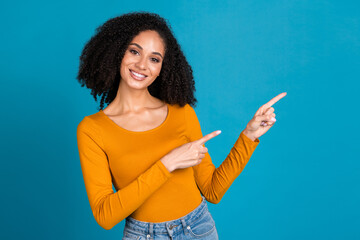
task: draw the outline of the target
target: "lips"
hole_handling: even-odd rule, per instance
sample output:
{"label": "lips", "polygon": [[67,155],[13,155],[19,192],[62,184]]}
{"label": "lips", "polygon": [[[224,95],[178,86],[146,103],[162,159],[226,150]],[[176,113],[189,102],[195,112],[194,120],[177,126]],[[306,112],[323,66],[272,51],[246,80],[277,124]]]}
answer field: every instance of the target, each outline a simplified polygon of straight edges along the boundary
{"label": "lips", "polygon": [[141,74],[132,70],[129,69],[130,73],[130,74],[132,77],[133,78],[136,80],[144,80],[147,76],[143,74]]}

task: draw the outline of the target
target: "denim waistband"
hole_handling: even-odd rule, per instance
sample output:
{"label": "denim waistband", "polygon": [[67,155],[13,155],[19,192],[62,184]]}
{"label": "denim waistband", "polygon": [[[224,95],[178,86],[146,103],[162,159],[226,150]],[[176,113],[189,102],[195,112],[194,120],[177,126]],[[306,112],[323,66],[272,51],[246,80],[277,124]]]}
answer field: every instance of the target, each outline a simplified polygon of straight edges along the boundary
{"label": "denim waistband", "polygon": [[209,210],[208,209],[206,200],[204,196],[202,196],[202,201],[200,205],[195,209],[186,215],[180,218],[174,220],[162,222],[158,222],[154,223],[150,222],[139,221],[129,216],[126,218],[125,229],[130,228],[138,232],[146,235],[147,234],[151,236],[154,234],[171,234],[169,235],[175,234],[179,231],[183,231],[182,228],[188,228],[189,225],[200,217]]}

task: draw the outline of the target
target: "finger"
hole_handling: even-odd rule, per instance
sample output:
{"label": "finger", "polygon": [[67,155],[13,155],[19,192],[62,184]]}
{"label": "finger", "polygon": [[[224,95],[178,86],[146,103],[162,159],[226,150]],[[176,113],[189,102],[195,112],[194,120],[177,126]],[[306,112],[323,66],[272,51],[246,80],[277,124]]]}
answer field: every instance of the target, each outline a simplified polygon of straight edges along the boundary
{"label": "finger", "polygon": [[268,128],[272,127],[275,123],[276,122],[268,122],[264,124],[264,127],[268,127]]}
{"label": "finger", "polygon": [[195,160],[191,165],[191,166],[195,166],[200,164],[202,159],[197,159],[199,160]]}
{"label": "finger", "polygon": [[276,114],[274,113],[269,113],[271,114],[266,114],[269,118],[269,120],[267,120],[267,123],[276,122],[276,117],[275,119]]}
{"label": "finger", "polygon": [[265,115],[273,114],[272,113],[274,112],[274,108],[272,107],[270,107],[266,110]]}
{"label": "finger", "polygon": [[218,136],[221,132],[221,130],[216,130],[218,131],[215,131],[211,133],[206,135],[198,140],[194,141],[197,143],[201,145],[202,145],[209,140],[215,137],[216,136]]}
{"label": "finger", "polygon": [[269,127],[270,125],[270,127],[274,125],[276,122],[277,121],[267,121],[265,122],[264,120],[263,123],[262,121],[260,125],[264,127]]}
{"label": "finger", "polygon": [[269,115],[268,116],[267,120],[263,120],[260,124],[260,126],[269,126],[273,125],[276,121],[275,114],[273,113]]}
{"label": "finger", "polygon": [[288,93],[284,92],[280,94],[270,100],[270,101],[263,105],[266,109],[270,107],[282,98],[286,96],[287,94]]}
{"label": "finger", "polygon": [[270,128],[271,127],[275,124],[275,122],[271,122],[273,123],[269,122],[265,123],[266,122],[262,122],[260,125],[264,127]]}
{"label": "finger", "polygon": [[261,125],[263,125],[260,123],[265,122],[275,122],[276,120],[273,116],[273,114],[268,114],[270,115],[265,115],[257,116],[254,118],[255,122]]}
{"label": "finger", "polygon": [[261,106],[256,112],[254,116],[263,115],[268,109],[269,108],[275,103],[288,94],[285,92],[283,92],[272,99],[267,103]]}
{"label": "finger", "polygon": [[208,148],[204,147],[201,146],[200,153],[207,153],[208,152]]}
{"label": "finger", "polygon": [[[264,115],[267,115],[272,117],[275,118],[276,114],[274,113],[274,109],[275,108],[272,107],[268,108],[268,109],[265,113]],[[267,122],[269,122],[268,120]]]}
{"label": "finger", "polygon": [[193,152],[193,157],[191,158],[196,159],[202,158],[200,157],[203,155],[205,154],[200,152],[202,151],[198,150],[195,150],[197,151]]}

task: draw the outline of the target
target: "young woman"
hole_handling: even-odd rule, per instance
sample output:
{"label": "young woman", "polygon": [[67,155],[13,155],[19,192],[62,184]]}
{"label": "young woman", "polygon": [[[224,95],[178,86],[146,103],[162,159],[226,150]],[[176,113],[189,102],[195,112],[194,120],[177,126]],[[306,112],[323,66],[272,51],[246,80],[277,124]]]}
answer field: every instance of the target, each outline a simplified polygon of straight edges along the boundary
{"label": "young woman", "polygon": [[[239,136],[227,157],[217,169],[214,165],[204,143],[221,133],[217,130],[203,137],[199,122],[193,107],[197,101],[194,96],[195,86],[191,69],[166,20],[154,13],[134,12],[112,18],[96,29],[96,33],[86,44],[81,55],[78,77],[79,82],[92,90],[91,94],[96,98],[102,95],[99,112],[83,118],[77,129],[77,137],[81,166],[89,202],[94,216],[99,225],[108,230],[125,219],[124,239],[218,239],[215,222],[207,208],[207,201],[215,204],[219,202],[227,190],[246,165],[259,142],[258,138],[270,129],[275,121],[274,108],[270,107],[287,93],[282,93],[260,108]],[[114,193],[112,186],[116,189]]]}

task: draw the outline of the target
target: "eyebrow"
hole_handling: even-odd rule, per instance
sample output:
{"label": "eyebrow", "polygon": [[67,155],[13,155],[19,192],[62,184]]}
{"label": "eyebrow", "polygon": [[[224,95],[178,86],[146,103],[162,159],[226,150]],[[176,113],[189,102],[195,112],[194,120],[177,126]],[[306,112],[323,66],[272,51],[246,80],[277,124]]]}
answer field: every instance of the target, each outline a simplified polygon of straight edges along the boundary
{"label": "eyebrow", "polygon": [[[139,45],[136,43],[131,43],[128,45],[134,45],[143,50],[143,48]],[[163,59],[163,56],[158,52],[152,52],[153,54],[158,55]]]}

